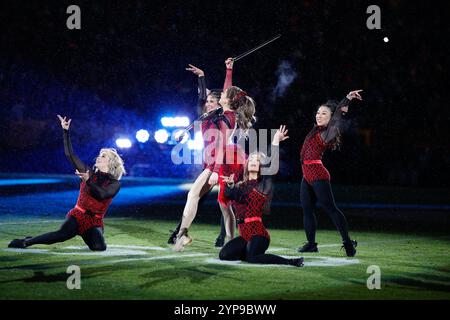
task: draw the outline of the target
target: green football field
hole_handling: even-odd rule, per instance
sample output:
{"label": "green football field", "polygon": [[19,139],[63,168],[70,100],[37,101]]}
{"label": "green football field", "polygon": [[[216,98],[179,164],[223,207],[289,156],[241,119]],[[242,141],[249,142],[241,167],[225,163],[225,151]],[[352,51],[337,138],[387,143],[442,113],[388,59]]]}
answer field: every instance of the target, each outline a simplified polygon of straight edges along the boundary
{"label": "green football field", "polygon": [[[108,249],[104,252],[90,252],[79,236],[64,243],[47,246],[39,245],[24,249],[8,249],[7,245],[11,239],[51,231],[59,227],[61,220],[3,220],[0,224],[0,299],[189,299],[198,300],[221,299],[433,299],[450,299],[450,255],[449,246],[450,236],[443,234],[430,235],[407,233],[352,232],[352,237],[359,241],[357,256],[348,259],[341,249],[339,235],[335,230],[322,230],[318,231],[319,253],[304,254],[305,266],[301,268],[288,266],[258,265],[218,261],[218,249],[213,246],[218,229],[216,225],[195,223],[189,231],[194,241],[184,252],[176,253],[167,243],[169,231],[175,225],[175,221],[126,218],[110,218],[105,220],[105,233]],[[303,230],[270,229],[272,241],[268,252],[285,256],[299,256],[296,250],[304,238]],[[66,272],[69,266],[80,266],[81,289],[67,289],[67,281],[71,274]],[[367,272],[369,266],[379,266],[381,289],[368,290],[367,280],[372,274]]]}

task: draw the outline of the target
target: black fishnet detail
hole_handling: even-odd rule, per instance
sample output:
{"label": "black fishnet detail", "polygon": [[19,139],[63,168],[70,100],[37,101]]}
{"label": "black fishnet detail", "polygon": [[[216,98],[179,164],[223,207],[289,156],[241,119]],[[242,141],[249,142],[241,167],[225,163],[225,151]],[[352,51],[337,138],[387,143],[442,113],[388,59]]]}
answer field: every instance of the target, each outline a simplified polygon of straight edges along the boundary
{"label": "black fishnet detail", "polygon": [[[89,192],[89,185],[88,187],[84,181],[80,185],[80,190],[77,202],[77,206],[78,206],[88,211],[84,212],[84,213],[79,210],[75,208],[71,210],[68,214],[68,216],[73,216],[77,219],[78,225],[78,234],[83,234],[87,230],[92,227],[103,227],[103,218],[113,198],[109,198],[102,200],[98,200],[93,197]],[[97,181],[97,176],[94,174],[91,178],[95,184]],[[104,187],[109,183],[104,182],[102,186]]]}
{"label": "black fishnet detail", "polygon": [[[269,196],[263,194],[256,190],[257,184],[253,183],[247,183],[247,187],[242,188],[243,193],[241,197],[241,201],[235,203],[234,206],[236,217],[239,220],[247,218],[256,217],[262,217],[263,211],[264,206]],[[242,237],[248,242],[252,237],[257,235],[267,237],[265,238],[270,238],[270,237],[262,222],[260,221],[253,221],[255,222],[242,223],[238,224],[238,227],[241,238]]]}
{"label": "black fishnet detail", "polygon": [[303,175],[306,181],[310,184],[314,181],[321,180],[330,180],[330,175],[327,169],[321,164],[303,164],[303,161],[312,160],[321,160],[324,152],[330,146],[327,144],[325,144],[321,137],[321,133],[325,129],[322,127],[314,127],[310,132],[305,139],[300,154],[302,162],[302,169]]}

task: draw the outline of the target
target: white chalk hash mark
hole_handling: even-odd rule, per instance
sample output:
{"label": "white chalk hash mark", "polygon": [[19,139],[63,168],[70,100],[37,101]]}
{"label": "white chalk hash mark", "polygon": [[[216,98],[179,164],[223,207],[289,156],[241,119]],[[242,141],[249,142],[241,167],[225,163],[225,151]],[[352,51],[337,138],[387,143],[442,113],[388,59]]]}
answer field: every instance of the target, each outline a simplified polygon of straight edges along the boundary
{"label": "white chalk hash mark", "polygon": [[[321,267],[340,266],[358,264],[361,262],[357,259],[337,258],[321,256],[317,256],[315,257],[307,257],[304,262],[304,267]],[[268,264],[254,264],[241,261],[226,261],[214,258],[210,258],[205,260],[206,263],[220,264],[236,266],[243,267],[294,267],[290,265]],[[298,258],[298,256],[282,256],[288,258]],[[319,260],[317,261],[306,261],[311,258]]]}
{"label": "white chalk hash mark", "polygon": [[108,261],[108,263],[117,263],[121,262],[140,261],[151,261],[155,260],[174,259],[186,258],[197,257],[202,257],[209,256],[212,254],[198,253],[194,253],[190,254],[178,254],[174,255],[158,256],[147,258],[138,258],[124,259],[118,260]]}
{"label": "white chalk hash mark", "polygon": [[[85,251],[77,252],[63,252],[51,251],[47,249],[34,249],[9,248],[5,249],[2,249],[3,251],[21,253],[45,254],[54,255],[65,255],[88,256],[118,256],[141,255],[148,255],[148,253],[144,251],[136,250],[114,249],[114,248],[103,251],[91,251],[87,248],[84,248]],[[74,249],[77,250],[79,249]]]}
{"label": "white chalk hash mark", "polygon": [[[128,249],[146,250],[155,251],[167,251],[170,249],[157,246],[145,246],[125,245],[121,245],[107,244],[107,251],[109,248]],[[83,250],[87,248],[84,246],[66,246],[68,247],[64,247],[64,249],[81,250]]]}

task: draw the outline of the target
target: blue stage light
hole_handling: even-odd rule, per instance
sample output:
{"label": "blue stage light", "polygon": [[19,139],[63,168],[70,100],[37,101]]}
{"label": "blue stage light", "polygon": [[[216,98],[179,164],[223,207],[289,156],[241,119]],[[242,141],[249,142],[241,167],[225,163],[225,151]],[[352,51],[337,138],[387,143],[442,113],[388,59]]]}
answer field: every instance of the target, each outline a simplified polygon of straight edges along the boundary
{"label": "blue stage light", "polygon": [[162,117],[161,120],[161,124],[165,127],[173,127],[174,125],[174,121],[172,117]]}
{"label": "blue stage light", "polygon": [[181,116],[183,117],[162,117],[161,120],[161,124],[165,127],[185,127],[189,125],[190,123],[189,118],[187,117]]}
{"label": "blue stage light", "polygon": [[116,140],[116,143],[117,147],[122,148],[130,148],[132,145],[131,141],[129,139],[125,138],[120,138]]}
{"label": "blue stage light", "polygon": [[148,131],[144,129],[142,129],[136,132],[136,138],[138,142],[144,143],[148,141],[150,135]]}
{"label": "blue stage light", "polygon": [[158,129],[154,134],[154,139],[159,143],[163,143],[167,142],[167,141],[169,137],[169,133],[164,129]]}
{"label": "blue stage light", "polygon": [[25,185],[43,184],[60,183],[64,181],[65,180],[60,179],[48,178],[31,178],[27,179],[1,179],[0,182],[0,186],[6,186]]}

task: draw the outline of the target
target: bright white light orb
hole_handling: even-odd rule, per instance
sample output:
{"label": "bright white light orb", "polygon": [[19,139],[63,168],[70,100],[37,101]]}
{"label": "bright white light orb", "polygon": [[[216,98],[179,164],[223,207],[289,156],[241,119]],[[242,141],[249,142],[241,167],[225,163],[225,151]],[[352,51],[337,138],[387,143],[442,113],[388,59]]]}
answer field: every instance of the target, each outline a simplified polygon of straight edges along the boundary
{"label": "bright white light orb", "polygon": [[129,139],[125,138],[120,138],[116,140],[116,143],[117,147],[122,148],[130,148],[132,145],[131,141]]}
{"label": "bright white light orb", "polygon": [[189,119],[188,117],[162,117],[161,120],[161,124],[165,127],[185,127],[189,125],[190,124]]}
{"label": "bright white light orb", "polygon": [[155,140],[159,143],[163,143],[167,142],[167,141],[169,137],[169,133],[164,129],[160,129],[155,132],[154,135]]}
{"label": "bright white light orb", "polygon": [[136,138],[138,142],[144,143],[148,141],[150,136],[149,132],[147,130],[143,129],[142,129],[136,132]]}

